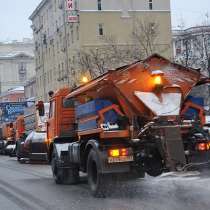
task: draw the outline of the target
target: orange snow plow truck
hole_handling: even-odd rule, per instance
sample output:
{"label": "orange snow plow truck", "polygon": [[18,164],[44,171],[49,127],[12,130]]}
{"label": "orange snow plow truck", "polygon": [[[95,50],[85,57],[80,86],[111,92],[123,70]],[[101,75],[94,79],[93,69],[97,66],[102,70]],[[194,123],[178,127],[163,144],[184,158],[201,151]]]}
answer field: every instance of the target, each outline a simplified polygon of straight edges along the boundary
{"label": "orange snow plow truck", "polygon": [[[50,100],[50,106],[49,119],[47,123],[47,139],[49,147],[49,159],[51,162],[53,176],[57,184],[73,184],[79,181],[79,171],[87,173],[88,181],[91,191],[94,196],[103,196],[109,193],[110,182],[113,189],[115,180],[128,180],[136,178],[143,177],[146,173],[152,176],[158,176],[164,171],[173,171],[181,169],[187,165],[196,163],[198,154],[200,161],[207,162],[209,159],[209,148],[210,144],[209,139],[205,138],[199,141],[183,138],[183,133],[186,134],[186,129],[190,130],[192,127],[192,123],[181,119],[180,114],[184,101],[193,87],[203,84],[208,83],[209,79],[202,76],[198,70],[187,68],[173,63],[158,55],[153,55],[145,60],[113,70],[75,89],[71,90],[65,88],[58,90]],[[43,113],[43,106],[38,107],[40,114]],[[200,156],[205,158],[201,160]]]}
{"label": "orange snow plow truck", "polygon": [[15,151],[16,145],[17,140],[21,139],[24,134],[25,129],[24,128],[24,118],[21,114],[20,116],[18,116],[15,122],[5,123],[2,124],[2,134],[0,146],[0,153],[8,155],[13,156],[15,155]]}

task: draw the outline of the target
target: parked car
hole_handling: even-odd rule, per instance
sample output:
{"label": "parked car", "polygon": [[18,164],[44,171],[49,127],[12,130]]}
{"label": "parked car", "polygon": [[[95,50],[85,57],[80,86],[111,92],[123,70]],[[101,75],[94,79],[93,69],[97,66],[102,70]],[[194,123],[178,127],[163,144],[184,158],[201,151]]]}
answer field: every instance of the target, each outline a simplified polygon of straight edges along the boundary
{"label": "parked car", "polygon": [[46,137],[46,133],[44,132],[40,132],[32,131],[26,138],[24,141],[23,139],[18,141],[16,147],[16,152],[17,160],[31,160],[29,161],[38,160],[47,161],[47,145],[45,141]]}
{"label": "parked car", "polygon": [[7,142],[4,149],[4,153],[5,155],[9,155],[11,157],[15,157],[16,153],[16,147],[15,142],[11,141],[13,142]]}
{"label": "parked car", "polygon": [[16,154],[16,146],[14,141],[12,141],[0,140],[0,154],[3,155],[8,155],[12,157],[14,157]]}

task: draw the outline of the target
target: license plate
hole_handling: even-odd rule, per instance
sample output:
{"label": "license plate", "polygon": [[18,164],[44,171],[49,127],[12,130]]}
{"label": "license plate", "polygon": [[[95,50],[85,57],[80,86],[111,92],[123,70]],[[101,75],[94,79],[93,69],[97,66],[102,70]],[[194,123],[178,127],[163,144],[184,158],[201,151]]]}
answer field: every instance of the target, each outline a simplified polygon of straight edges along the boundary
{"label": "license plate", "polygon": [[133,161],[133,156],[122,156],[118,157],[108,157],[108,163],[115,163],[124,162],[128,162]]}

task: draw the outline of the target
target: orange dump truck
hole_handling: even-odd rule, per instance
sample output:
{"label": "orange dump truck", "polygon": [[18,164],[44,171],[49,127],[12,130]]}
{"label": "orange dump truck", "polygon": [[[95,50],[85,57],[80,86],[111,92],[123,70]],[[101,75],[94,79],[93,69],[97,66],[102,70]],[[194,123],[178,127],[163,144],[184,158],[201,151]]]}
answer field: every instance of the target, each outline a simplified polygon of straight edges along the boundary
{"label": "orange dump truck", "polygon": [[14,123],[4,123],[2,127],[2,129],[3,139],[9,142],[13,142],[15,139],[15,134]]}
{"label": "orange dump truck", "polygon": [[15,122],[15,137],[16,141],[23,138],[25,134],[25,129],[24,116],[22,115],[18,117]]}
{"label": "orange dump truck", "polygon": [[2,128],[2,138],[5,143],[3,144],[1,149],[3,154],[10,155],[14,152],[15,148],[15,123],[3,123]]}
{"label": "orange dump truck", "polygon": [[[191,142],[191,138],[184,142],[182,134],[184,129],[192,129],[192,124],[188,121],[186,122],[180,118],[180,113],[185,100],[193,87],[203,84],[208,83],[209,79],[202,76],[198,70],[188,68],[172,63],[166,59],[158,55],[153,55],[145,60],[111,71],[77,88],[72,90],[65,88],[58,90],[50,100],[50,104],[49,119],[47,123],[47,139],[49,147],[49,159],[51,163],[54,178],[56,183],[61,184],[72,184],[77,182],[79,178],[79,171],[87,173],[89,186],[91,191],[94,196],[103,196],[109,192],[110,183],[114,184],[115,177],[122,179],[131,179],[142,177],[147,173],[152,176],[158,176],[165,170],[176,170],[197,161],[196,156],[202,153],[208,160],[209,156],[208,146],[210,145],[208,139],[203,139],[202,142]],[[200,144],[207,146],[205,151],[200,151]],[[43,114],[43,107],[39,106],[39,111]]]}

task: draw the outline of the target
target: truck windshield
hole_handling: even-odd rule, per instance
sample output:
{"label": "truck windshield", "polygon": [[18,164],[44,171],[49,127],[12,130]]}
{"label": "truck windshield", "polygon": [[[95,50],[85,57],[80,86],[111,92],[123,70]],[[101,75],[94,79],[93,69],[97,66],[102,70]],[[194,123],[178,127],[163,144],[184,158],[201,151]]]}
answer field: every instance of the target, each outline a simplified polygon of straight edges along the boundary
{"label": "truck windshield", "polygon": [[63,107],[66,108],[74,108],[75,102],[75,100],[71,98],[72,99],[65,99],[64,97],[63,102]]}

